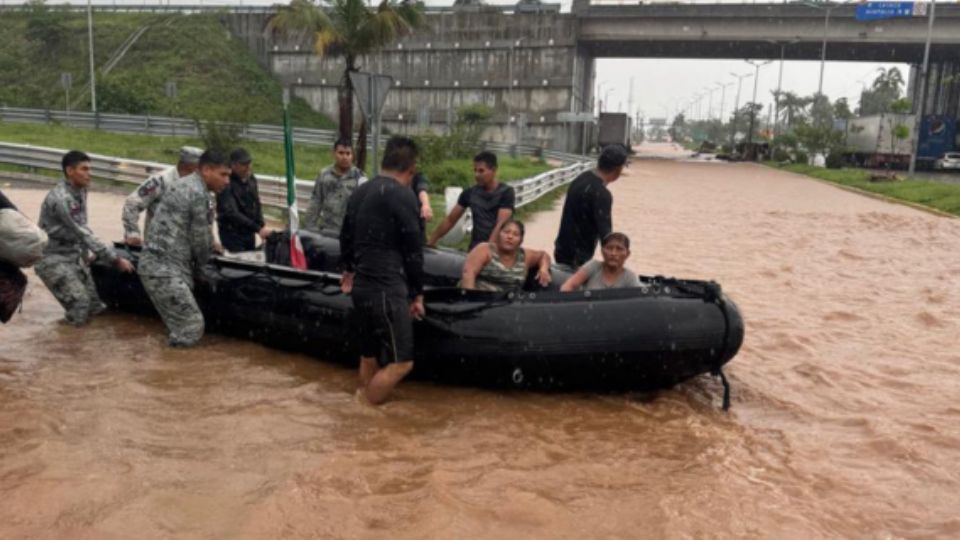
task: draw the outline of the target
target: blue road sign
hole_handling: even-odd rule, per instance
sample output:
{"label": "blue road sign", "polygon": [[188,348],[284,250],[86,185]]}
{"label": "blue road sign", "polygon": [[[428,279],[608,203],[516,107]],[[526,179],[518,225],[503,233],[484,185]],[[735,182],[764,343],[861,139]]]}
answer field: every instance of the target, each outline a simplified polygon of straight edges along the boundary
{"label": "blue road sign", "polygon": [[867,21],[900,17],[905,17],[922,16],[926,14],[926,3],[920,2],[867,2],[857,5],[855,13],[856,20],[861,21]]}
{"label": "blue road sign", "polygon": [[895,17],[920,17],[927,14],[927,6],[926,2],[867,2],[857,6],[857,21],[874,21],[880,19],[891,19]]}

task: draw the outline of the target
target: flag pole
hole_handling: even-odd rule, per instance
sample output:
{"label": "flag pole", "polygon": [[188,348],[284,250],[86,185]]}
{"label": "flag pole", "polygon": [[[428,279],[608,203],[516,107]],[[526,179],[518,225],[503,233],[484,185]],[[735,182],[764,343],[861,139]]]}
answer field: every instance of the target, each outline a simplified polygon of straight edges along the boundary
{"label": "flag pole", "polygon": [[294,154],[292,130],[289,118],[289,111],[290,91],[286,87],[283,91],[283,122],[285,163],[289,228],[290,232],[290,258],[291,264],[294,268],[306,270],[307,266],[304,252],[298,235],[299,221],[296,193],[296,183]]}

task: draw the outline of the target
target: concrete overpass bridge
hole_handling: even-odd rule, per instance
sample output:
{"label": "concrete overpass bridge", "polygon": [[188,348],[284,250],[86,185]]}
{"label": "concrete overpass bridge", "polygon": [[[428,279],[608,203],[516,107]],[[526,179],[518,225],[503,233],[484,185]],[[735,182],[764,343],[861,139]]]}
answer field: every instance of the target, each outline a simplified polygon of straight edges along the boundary
{"label": "concrete overpass bridge", "polygon": [[[780,59],[782,51],[787,60],[820,60],[827,9],[796,3],[760,4],[657,4],[626,6],[593,5],[581,0],[575,0],[572,13],[578,20],[578,44],[594,57],[627,58]],[[844,4],[831,8],[827,28],[827,60],[917,63],[921,61],[927,29],[927,17],[898,18],[863,22],[855,19],[856,4]],[[956,4],[938,4],[930,58],[935,61],[950,61],[960,57],[960,7]]]}

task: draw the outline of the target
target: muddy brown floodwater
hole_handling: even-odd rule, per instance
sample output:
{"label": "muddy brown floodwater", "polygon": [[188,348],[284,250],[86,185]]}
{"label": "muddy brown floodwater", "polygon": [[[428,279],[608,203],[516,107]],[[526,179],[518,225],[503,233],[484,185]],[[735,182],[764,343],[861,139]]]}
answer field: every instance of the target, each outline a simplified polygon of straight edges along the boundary
{"label": "muddy brown floodwater", "polygon": [[[960,221],[857,195],[809,179],[750,164],[635,160],[626,177],[613,185],[616,228],[629,233],[635,245],[628,266],[644,273],[717,279],[741,307],[747,326],[745,345],[727,369],[734,390],[731,412],[720,411],[720,384],[707,375],[654,396],[539,395],[403,383],[394,401],[377,410],[360,405],[353,398],[354,372],[313,359],[219,336],[207,336],[195,350],[167,349],[160,321],[109,313],[81,330],[60,325],[61,310],[32,273],[23,312],[0,330],[0,538],[503,538],[666,537],[871,538],[960,537]],[[96,192],[89,197],[94,229],[104,238],[119,238],[121,196]],[[555,210],[540,215],[528,226],[527,245],[550,249],[559,217]],[[27,214],[36,217],[43,190],[3,188]]]}

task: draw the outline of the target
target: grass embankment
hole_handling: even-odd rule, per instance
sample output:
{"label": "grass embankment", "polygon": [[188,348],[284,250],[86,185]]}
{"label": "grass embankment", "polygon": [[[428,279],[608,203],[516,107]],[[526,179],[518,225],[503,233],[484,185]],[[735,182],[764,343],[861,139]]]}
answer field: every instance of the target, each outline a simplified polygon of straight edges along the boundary
{"label": "grass embankment", "polygon": [[776,168],[809,176],[844,186],[882,195],[889,198],[934,209],[960,217],[960,185],[910,179],[892,182],[873,182],[869,180],[870,172],[859,169],[827,169],[806,165],[792,164],[783,166],[769,165]]}
{"label": "grass embankment", "polygon": [[[167,163],[174,163],[180,146],[187,145],[202,146],[202,140],[190,137],[165,137],[130,134],[121,134],[53,125],[41,125],[0,122],[0,141],[68,149],[77,149],[96,154]],[[434,169],[442,172],[433,177],[430,169],[426,170],[431,186],[431,203],[435,218],[427,225],[430,233],[443,219],[445,207],[442,189],[449,185],[462,185],[462,178],[468,178],[472,185],[472,161],[459,159],[441,162]],[[286,173],[281,143],[244,141],[243,145],[254,157],[254,170],[258,173],[281,176]],[[322,168],[332,163],[332,152],[326,147],[299,144],[295,146],[297,174],[299,178],[312,180]],[[530,158],[507,158],[499,159],[499,178],[503,181],[512,181],[530,177],[550,169],[549,165]],[[534,211],[542,207],[557,196],[552,193],[528,206]],[[443,171],[456,171],[457,179],[453,180],[448,176],[439,176]],[[0,165],[3,169],[23,171],[25,168]],[[58,178],[57,171],[37,171]],[[532,211],[525,208],[517,215],[528,215]]]}
{"label": "grass embankment", "polygon": [[[261,67],[243,42],[227,35],[216,14],[143,14],[96,12],[94,14],[95,63],[100,70],[128,37],[144,26],[149,27],[109,74],[98,73],[97,84],[98,111],[236,121],[246,123],[280,123],[282,86]],[[72,74],[71,100],[84,95],[76,110],[90,111],[89,94],[82,91],[89,81],[86,14],[50,8],[32,13],[5,13],[0,21],[0,106],[65,109],[65,92],[60,82],[61,73]],[[300,98],[291,101],[291,113],[296,125],[303,127],[331,128],[334,124],[323,115],[314,111]],[[176,82],[176,97],[168,97],[165,90],[167,81]]]}

